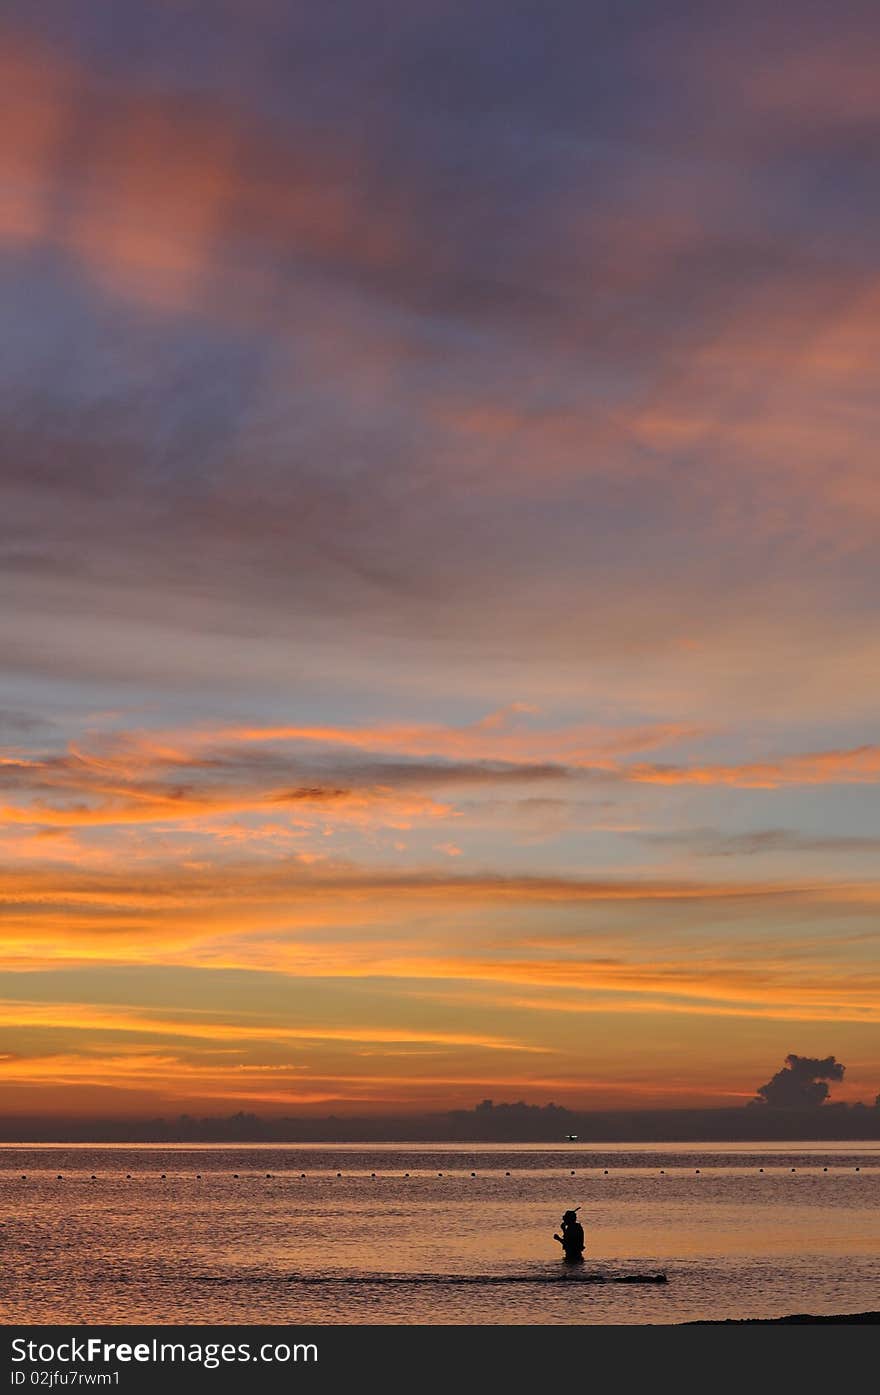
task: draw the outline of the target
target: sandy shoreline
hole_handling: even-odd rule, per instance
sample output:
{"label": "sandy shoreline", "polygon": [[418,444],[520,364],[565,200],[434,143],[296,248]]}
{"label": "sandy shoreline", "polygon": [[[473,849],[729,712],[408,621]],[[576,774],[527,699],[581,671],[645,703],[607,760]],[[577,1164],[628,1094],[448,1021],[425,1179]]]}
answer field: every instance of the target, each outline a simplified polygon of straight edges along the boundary
{"label": "sandy shoreline", "polygon": [[717,1319],[702,1320],[682,1325],[769,1325],[792,1324],[822,1324],[855,1325],[880,1323],[880,1311],[867,1311],[862,1313],[846,1314],[818,1315],[801,1314],[789,1315],[777,1318]]}

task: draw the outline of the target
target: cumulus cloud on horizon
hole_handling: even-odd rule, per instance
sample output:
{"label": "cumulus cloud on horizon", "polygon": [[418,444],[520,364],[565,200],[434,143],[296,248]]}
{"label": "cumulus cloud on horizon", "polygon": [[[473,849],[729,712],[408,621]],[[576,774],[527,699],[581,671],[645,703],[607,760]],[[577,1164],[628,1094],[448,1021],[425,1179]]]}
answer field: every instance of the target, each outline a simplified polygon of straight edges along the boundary
{"label": "cumulus cloud on horizon", "polygon": [[757,1098],[753,1103],[761,1103],[776,1108],[813,1108],[821,1106],[829,1097],[830,1089],[829,1082],[840,1082],[844,1079],[845,1067],[832,1055],[822,1059],[800,1056],[791,1052],[786,1058],[786,1063],[770,1080],[757,1089]]}

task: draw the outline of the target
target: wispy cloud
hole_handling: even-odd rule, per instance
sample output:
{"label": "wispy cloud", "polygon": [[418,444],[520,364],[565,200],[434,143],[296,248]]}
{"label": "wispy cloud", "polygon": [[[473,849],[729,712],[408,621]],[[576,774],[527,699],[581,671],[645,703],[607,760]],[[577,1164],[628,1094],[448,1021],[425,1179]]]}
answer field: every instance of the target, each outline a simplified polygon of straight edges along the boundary
{"label": "wispy cloud", "polygon": [[756,789],[772,789],[787,785],[826,785],[859,783],[876,784],[880,778],[880,745],[866,745],[847,750],[822,751],[761,761],[749,761],[739,764],[680,767],[668,766],[636,766],[628,772],[630,778],[640,782],[664,784],[728,785]]}

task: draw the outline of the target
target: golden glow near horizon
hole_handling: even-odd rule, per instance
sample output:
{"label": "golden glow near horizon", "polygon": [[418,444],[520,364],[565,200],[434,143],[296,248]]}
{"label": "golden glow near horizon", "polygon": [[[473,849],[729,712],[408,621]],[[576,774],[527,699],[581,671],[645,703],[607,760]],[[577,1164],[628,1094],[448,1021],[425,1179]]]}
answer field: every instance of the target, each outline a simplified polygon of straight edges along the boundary
{"label": "golden glow near horizon", "polygon": [[[833,1098],[872,1102],[880,1087],[878,627],[880,270],[860,130],[878,117],[879,26],[850,39],[817,16],[798,16],[797,36],[749,17],[720,43],[711,17],[619,19],[620,34],[589,36],[589,7],[564,5],[539,62],[518,14],[476,25],[502,65],[464,66],[452,11],[402,23],[390,57],[346,10],[344,42],[327,45],[323,19],[277,5],[225,7],[208,46],[194,5],[154,29],[147,0],[131,0],[113,19],[137,44],[71,31],[52,0],[55,28],[16,2],[5,19],[0,76],[8,106],[0,166],[0,258],[10,351],[0,362],[3,695],[0,699],[0,1103],[8,1114],[407,1110],[470,1106],[484,1096],[594,1107],[743,1103],[792,1050],[847,1063]],[[604,97],[588,103],[594,61]]]}

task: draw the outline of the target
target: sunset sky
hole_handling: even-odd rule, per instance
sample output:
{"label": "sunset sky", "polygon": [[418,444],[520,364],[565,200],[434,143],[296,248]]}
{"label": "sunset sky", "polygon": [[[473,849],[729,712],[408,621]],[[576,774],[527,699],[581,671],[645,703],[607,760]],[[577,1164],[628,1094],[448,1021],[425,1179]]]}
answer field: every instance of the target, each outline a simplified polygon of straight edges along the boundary
{"label": "sunset sky", "polygon": [[10,1114],[324,1113],[470,1106],[485,1097],[601,1107],[743,1104],[792,1051],[847,1063],[833,1098],[872,1101],[880,1087],[880,727],[880,477],[880,10],[872,3],[537,0],[82,0],[7,0],[0,25],[0,471],[0,896],[0,1110]]}

